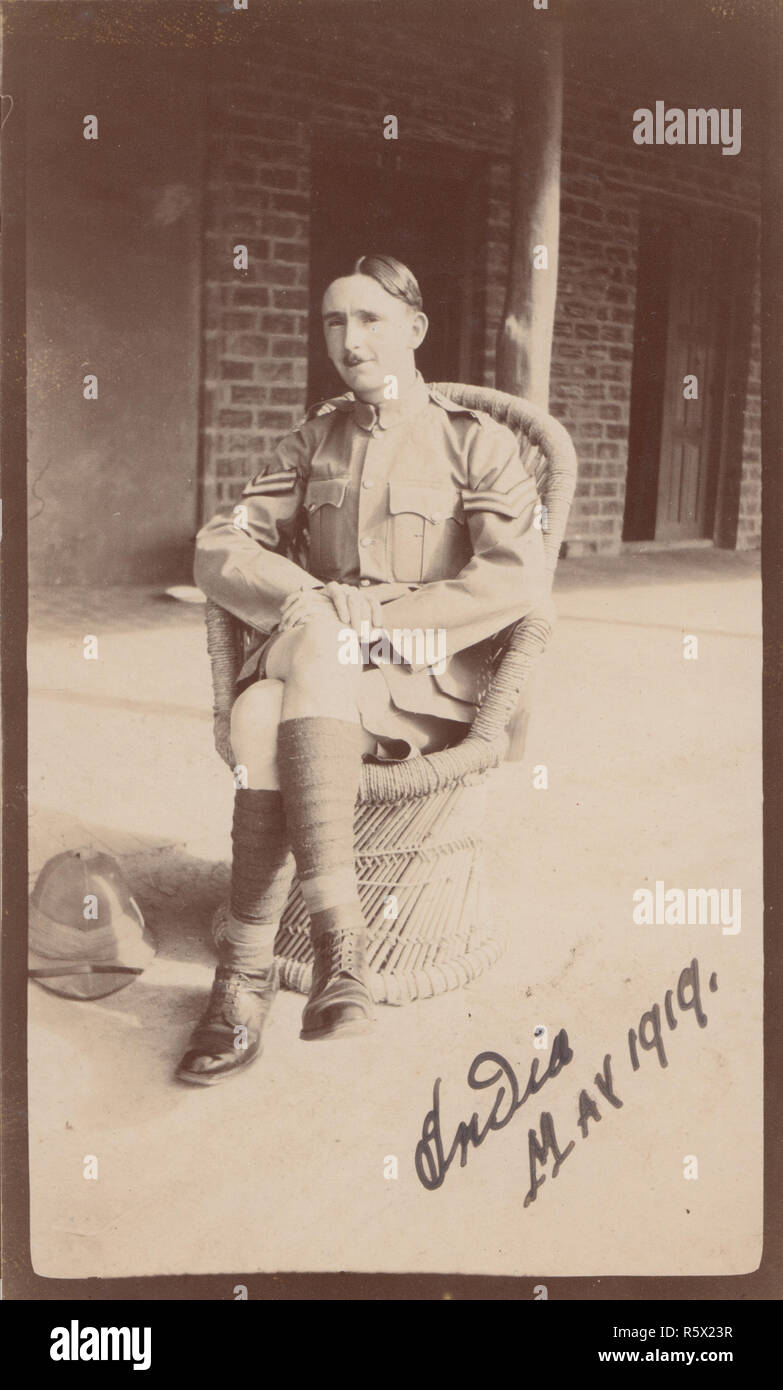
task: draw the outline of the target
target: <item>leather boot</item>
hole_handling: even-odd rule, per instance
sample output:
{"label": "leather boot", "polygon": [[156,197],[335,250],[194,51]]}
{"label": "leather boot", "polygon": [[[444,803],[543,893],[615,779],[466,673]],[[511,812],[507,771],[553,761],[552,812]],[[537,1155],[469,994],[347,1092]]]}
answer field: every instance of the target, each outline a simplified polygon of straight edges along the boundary
{"label": "leather boot", "polygon": [[314,961],[312,985],[308,1001],[303,1012],[300,1039],[315,1040],[352,1036],[367,1032],[374,1021],[365,952],[366,946],[364,933],[346,929],[323,931],[313,938]]}
{"label": "leather boot", "polygon": [[261,1054],[261,1039],[263,1027],[279,987],[279,969],[276,962],[264,969],[256,971],[240,970],[233,966],[221,965],[217,968],[208,1007],[191,1036],[189,1046],[177,1070],[177,1079],[197,1085],[213,1085],[247,1066]]}

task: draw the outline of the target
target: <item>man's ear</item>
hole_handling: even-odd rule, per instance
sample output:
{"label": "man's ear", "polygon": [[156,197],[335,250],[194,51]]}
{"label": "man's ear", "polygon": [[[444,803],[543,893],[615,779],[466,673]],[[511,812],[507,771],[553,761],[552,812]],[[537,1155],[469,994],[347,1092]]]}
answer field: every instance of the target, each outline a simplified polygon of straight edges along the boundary
{"label": "man's ear", "polygon": [[429,324],[428,318],[424,312],[420,310],[414,313],[411,323],[411,346],[414,350],[418,348],[423,341],[428,330]]}

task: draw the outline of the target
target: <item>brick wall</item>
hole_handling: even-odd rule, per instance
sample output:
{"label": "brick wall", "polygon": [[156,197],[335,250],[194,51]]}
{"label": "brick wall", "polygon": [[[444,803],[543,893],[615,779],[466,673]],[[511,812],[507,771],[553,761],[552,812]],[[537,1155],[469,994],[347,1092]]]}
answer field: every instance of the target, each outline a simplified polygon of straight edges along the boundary
{"label": "brick wall", "polygon": [[[301,419],[306,403],[309,176],[311,139],[324,133],[381,134],[384,114],[397,114],[401,137],[441,144],[447,152],[479,151],[485,156],[487,225],[479,261],[484,330],[481,380],[492,385],[496,335],[502,312],[508,257],[509,77],[506,54],[488,49],[477,63],[475,52],[413,45],[404,29],[390,31],[368,12],[361,27],[323,37],[317,69],[301,64],[301,37],[271,30],[261,66],[216,58],[209,87],[209,145],[204,304],[203,515],[236,498],[243,482],[268,458],[278,436]],[[631,141],[633,103],[614,101],[580,83],[566,84],[559,287],[552,365],[551,410],[571,430],[580,460],[580,478],[568,533],[569,551],[616,551],[621,537],[626,477],[640,198],[661,195],[699,198],[742,213],[758,205],[757,173],[746,135],[742,156],[724,159],[716,148],[638,148]],[[737,539],[740,546],[758,544],[759,481],[758,416],[759,332],[755,332],[746,410]],[[232,269],[232,246],[247,244],[251,261],[247,273]]]}
{"label": "brick wall", "polygon": [[[635,147],[628,137],[632,114],[630,102],[624,117],[618,120],[618,105],[579,86],[566,89],[562,172],[560,277],[554,339],[550,407],[572,433],[580,462],[580,481],[568,529],[569,552],[615,550],[620,542],[625,498],[639,234],[640,201],[662,197],[696,198],[742,215],[758,204],[758,171],[752,154],[747,148],[739,158],[725,158],[713,147]],[[743,469],[740,515],[744,506],[752,522],[752,476]],[[759,340],[754,338],[751,374],[759,372]],[[752,430],[746,429],[745,440],[750,451]]]}
{"label": "brick wall", "polygon": [[[210,89],[204,276],[203,516],[237,496],[242,481],[258,471],[279,437],[302,417],[307,375],[308,238],[309,234],[309,150],[305,126],[280,114],[284,103],[259,102],[258,74],[250,64],[239,66],[234,58],[232,74],[215,74]],[[247,247],[248,270],[234,269],[234,246]]]}
{"label": "brick wall", "polygon": [[[245,481],[269,456],[279,435],[301,419],[306,404],[309,181],[311,138],[333,132],[364,136],[373,129],[382,141],[383,116],[396,113],[403,136],[460,151],[509,152],[507,81],[500,57],[494,82],[476,64],[475,53],[422,48],[413,62],[407,36],[368,16],[359,29],[321,34],[318,73],[301,65],[301,34],[269,27],[262,64],[216,53],[209,84],[207,187],[205,238],[202,515],[235,499]],[[487,340],[494,339],[499,314],[492,256],[503,256],[508,224],[507,213],[497,248],[488,247],[482,287],[489,297],[493,317]],[[251,262],[246,273],[233,270],[232,246],[247,244]],[[378,54],[383,53],[383,74],[378,71]]]}

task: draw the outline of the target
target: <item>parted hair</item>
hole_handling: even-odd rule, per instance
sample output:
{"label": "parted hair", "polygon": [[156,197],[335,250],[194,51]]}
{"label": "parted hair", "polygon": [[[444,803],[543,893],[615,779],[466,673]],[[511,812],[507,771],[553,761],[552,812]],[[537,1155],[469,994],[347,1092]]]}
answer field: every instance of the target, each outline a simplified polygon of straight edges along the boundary
{"label": "parted hair", "polygon": [[366,275],[376,280],[384,290],[395,297],[401,299],[415,310],[423,311],[423,302],[420,288],[416,278],[408,267],[394,257],[374,254],[362,255],[357,259],[353,268],[353,273]]}

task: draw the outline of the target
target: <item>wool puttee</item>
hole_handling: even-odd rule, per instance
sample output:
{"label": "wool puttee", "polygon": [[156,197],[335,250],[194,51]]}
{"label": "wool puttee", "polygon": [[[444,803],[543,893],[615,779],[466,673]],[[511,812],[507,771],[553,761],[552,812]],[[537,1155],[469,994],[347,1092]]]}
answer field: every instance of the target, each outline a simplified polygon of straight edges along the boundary
{"label": "wool puttee", "polygon": [[302,893],[310,915],[312,936],[337,929],[361,930],[364,926],[354,870],[354,807],[360,779],[363,736],[360,724],[328,717],[315,716],[282,721],[278,730],[278,772]]}
{"label": "wool puttee", "polygon": [[295,868],[285,816],[283,800],[279,791],[264,789],[238,789],[235,794],[232,834],[233,854],[230,906],[231,917],[215,933],[222,962],[240,969],[261,969],[272,963],[274,940],[287,898]]}

